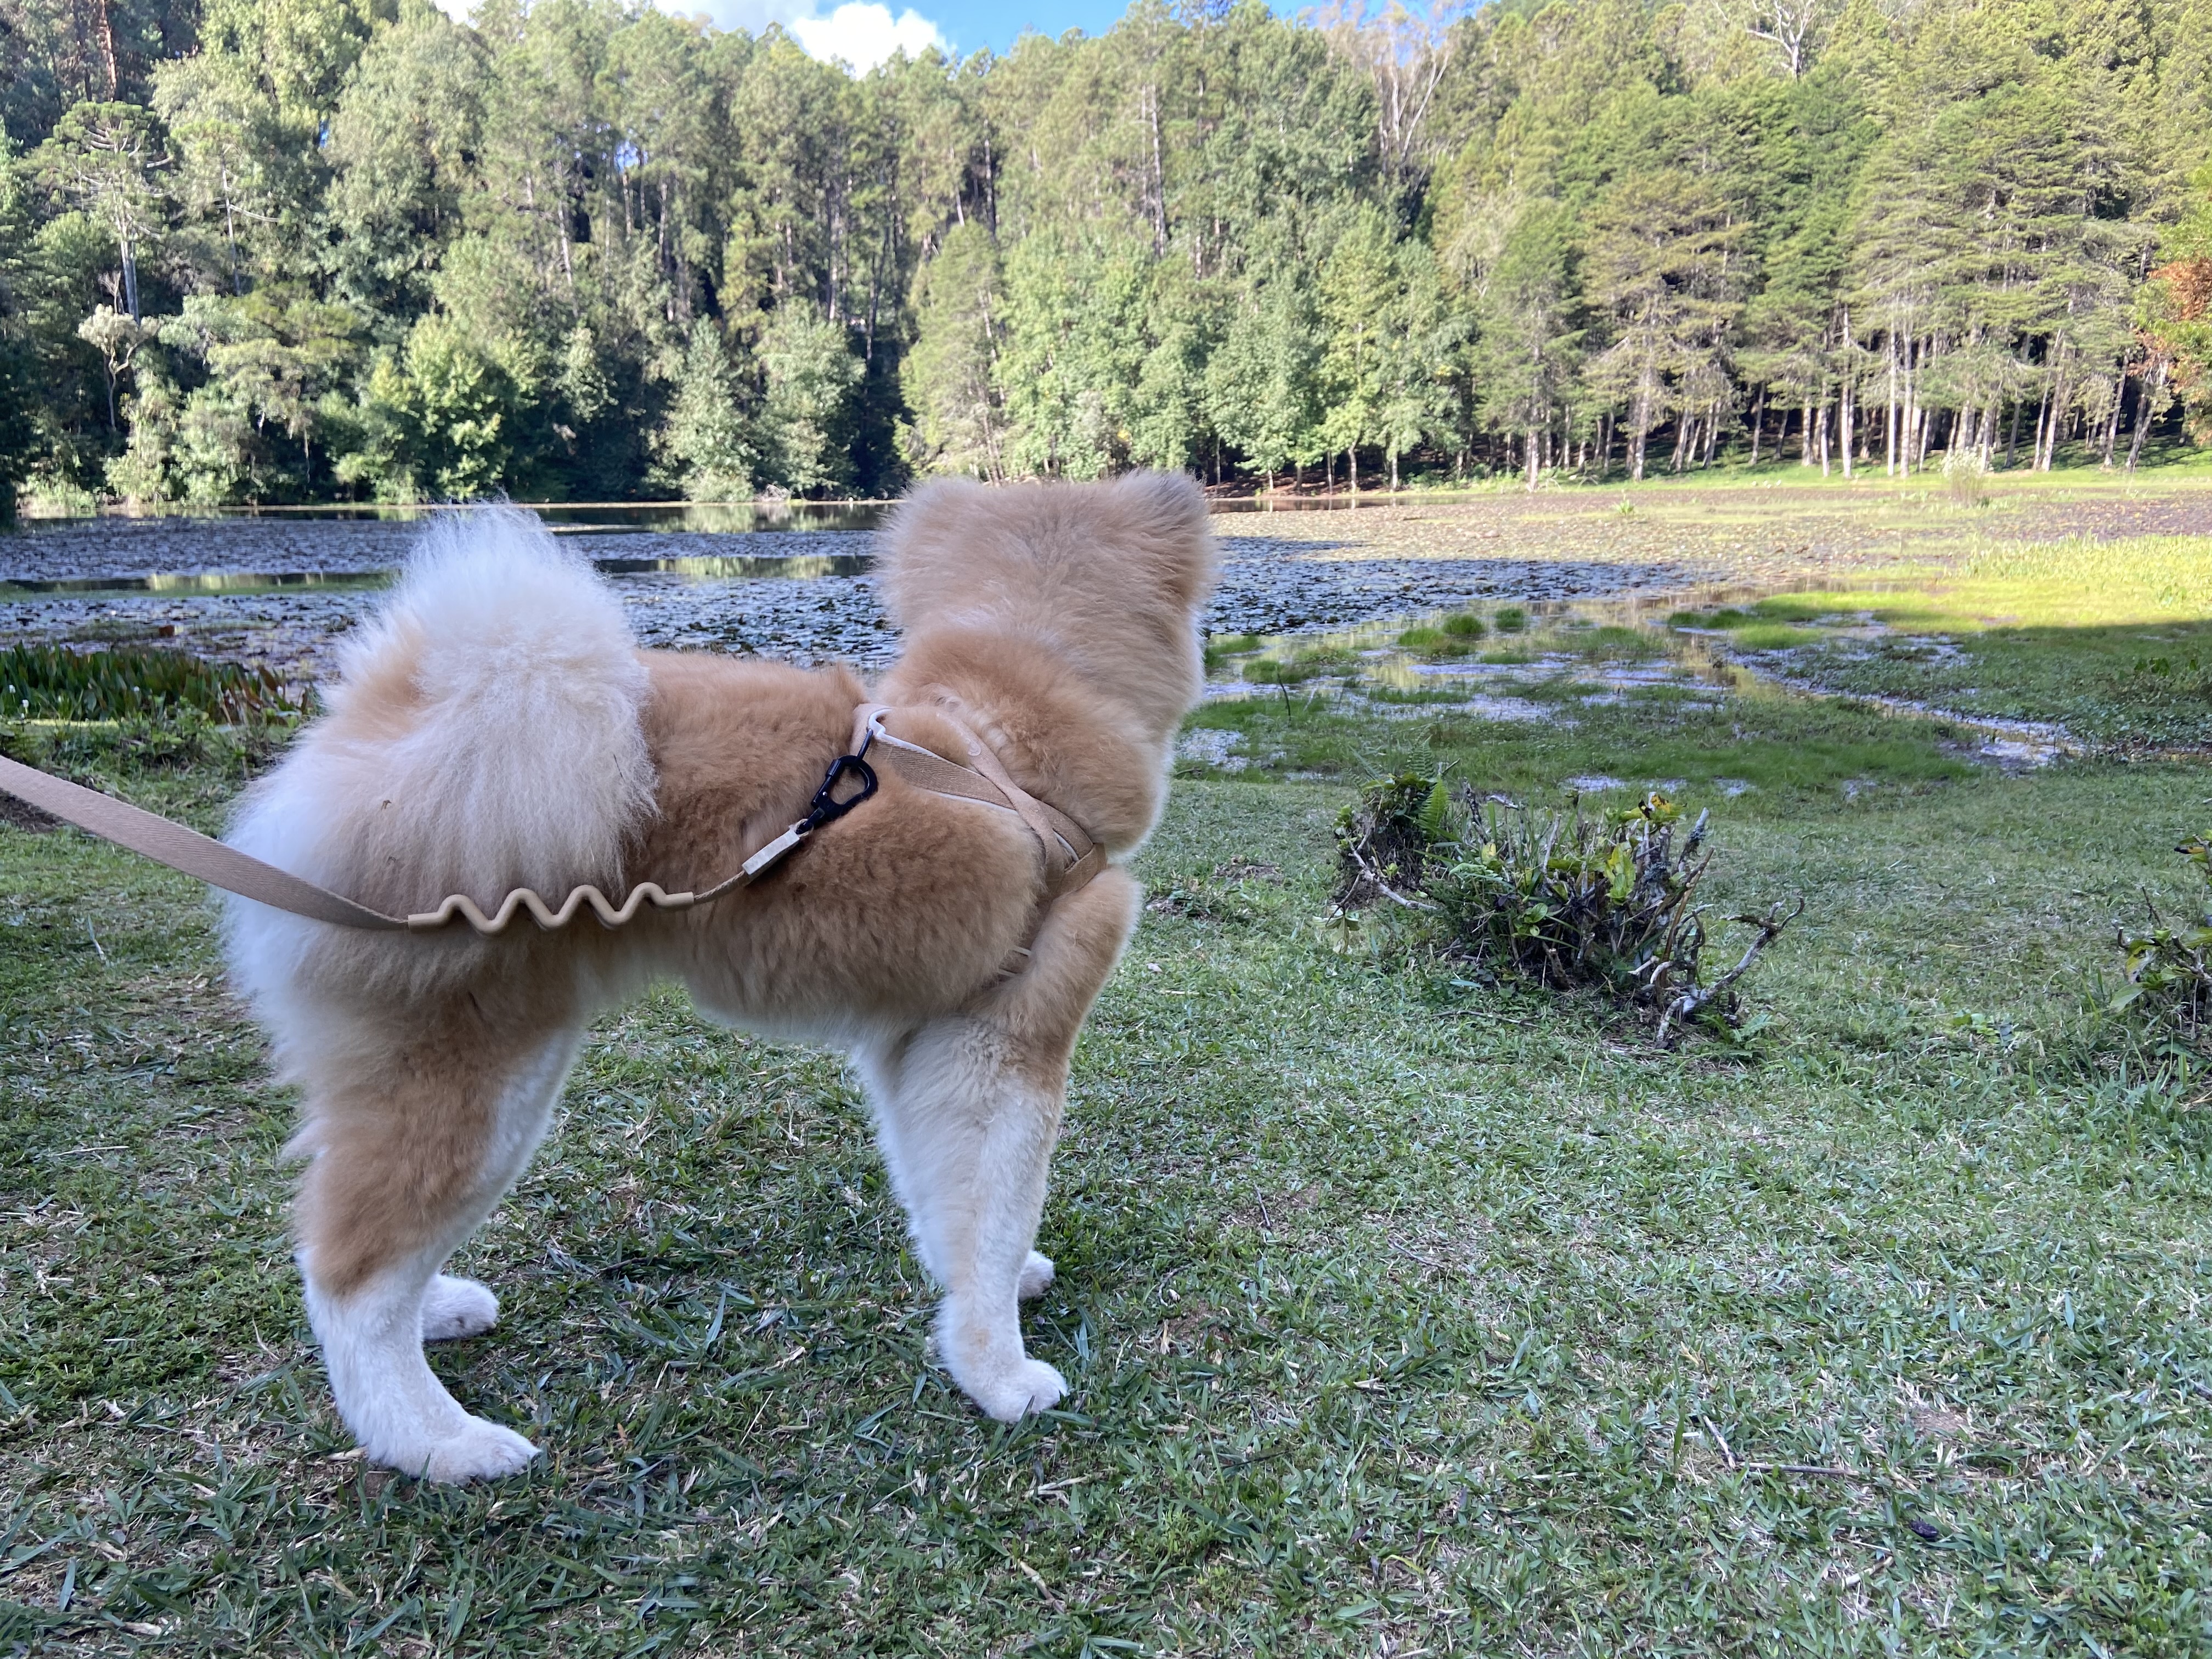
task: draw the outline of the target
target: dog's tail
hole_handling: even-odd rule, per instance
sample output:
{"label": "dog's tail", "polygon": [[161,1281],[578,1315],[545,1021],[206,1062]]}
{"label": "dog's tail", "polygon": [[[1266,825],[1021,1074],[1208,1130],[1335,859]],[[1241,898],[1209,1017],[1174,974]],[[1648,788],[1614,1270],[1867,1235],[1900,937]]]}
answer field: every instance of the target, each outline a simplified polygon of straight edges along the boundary
{"label": "dog's tail", "polygon": [[[342,651],[338,683],[325,690],[328,713],[301,735],[280,767],[248,793],[228,840],[241,849],[390,913],[428,910],[450,893],[466,893],[487,907],[519,885],[558,896],[587,881],[619,893],[625,848],[653,811],[654,775],[641,720],[648,680],[618,604],[583,561],[563,551],[532,515],[499,507],[435,520],[391,599]],[[258,905],[232,902],[234,959],[243,968],[254,932],[299,930]]]}

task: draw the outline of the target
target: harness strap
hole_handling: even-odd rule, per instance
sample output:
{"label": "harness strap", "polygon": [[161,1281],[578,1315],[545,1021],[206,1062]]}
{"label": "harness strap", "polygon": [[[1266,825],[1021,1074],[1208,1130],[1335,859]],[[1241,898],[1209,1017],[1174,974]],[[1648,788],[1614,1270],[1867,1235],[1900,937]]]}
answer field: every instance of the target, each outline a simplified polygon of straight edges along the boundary
{"label": "harness strap", "polygon": [[884,717],[896,712],[891,705],[873,704],[857,709],[852,747],[855,754],[877,754],[880,763],[913,786],[933,793],[977,801],[1017,813],[1036,836],[1046,857],[1048,902],[1085,884],[1105,866],[1104,850],[1073,819],[1019,787],[992,750],[966,724],[940,707],[931,709],[959,733],[971,764],[963,765],[890,732],[883,725]]}
{"label": "harness strap", "polygon": [[[1073,820],[1019,788],[982,742],[949,714],[977,767],[969,768],[889,734],[879,723],[889,707],[869,704],[857,712],[854,751],[833,763],[813,811],[753,854],[736,874],[703,892],[668,893],[651,881],[635,885],[618,908],[592,884],[574,888],[556,911],[532,889],[515,889],[489,917],[467,895],[450,895],[432,912],[387,915],[176,823],[112,797],[0,756],[0,789],[96,836],[224,890],[291,914],[349,928],[428,933],[443,929],[459,915],[483,936],[498,935],[524,909],[544,930],[563,927],[586,905],[605,927],[629,922],[645,903],[668,912],[691,909],[755,881],[802,842],[808,832],[873,793],[873,781],[863,758],[874,744],[883,744],[881,758],[915,788],[1013,811],[1036,835],[1047,855],[1047,903],[1090,880],[1104,865],[1104,852]],[[862,794],[840,801],[832,797],[836,781],[850,768],[869,780]]]}

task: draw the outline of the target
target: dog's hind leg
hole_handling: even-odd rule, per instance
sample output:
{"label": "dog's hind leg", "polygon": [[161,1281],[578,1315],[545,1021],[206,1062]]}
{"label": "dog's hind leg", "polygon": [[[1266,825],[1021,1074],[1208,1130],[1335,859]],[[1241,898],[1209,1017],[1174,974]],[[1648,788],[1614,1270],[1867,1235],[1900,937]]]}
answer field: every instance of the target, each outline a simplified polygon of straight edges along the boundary
{"label": "dog's hind leg", "polygon": [[1068,1063],[1077,1032],[1133,927],[1139,890],[1127,875],[1110,870],[1054,906],[1033,946],[1028,966],[957,1016],[933,1022],[859,1056],[879,1123],[879,1137],[894,1186],[908,1213],[918,1255],[946,1291],[938,1328],[939,1356],[957,1382],[990,1416],[1008,1422],[1054,1406],[1066,1387],[1055,1368],[1027,1357],[1019,1329],[1018,1301],[1048,1283],[1053,1265],[1032,1249],[1043,1201],[1048,1161],[1062,1119]]}
{"label": "dog's hind leg", "polygon": [[451,1482],[512,1474],[537,1455],[523,1436],[465,1412],[427,1366],[421,1346],[425,1338],[462,1335],[489,1327],[497,1303],[486,1287],[437,1271],[520,1175],[544,1132],[551,1104],[578,1048],[579,1033],[564,1031],[527,1046],[487,1050],[481,1032],[453,1032],[373,1058],[352,1045],[308,1071],[308,1121],[300,1143],[313,1157],[299,1203],[300,1257],[310,1313],[341,1415],[371,1460],[404,1473]]}

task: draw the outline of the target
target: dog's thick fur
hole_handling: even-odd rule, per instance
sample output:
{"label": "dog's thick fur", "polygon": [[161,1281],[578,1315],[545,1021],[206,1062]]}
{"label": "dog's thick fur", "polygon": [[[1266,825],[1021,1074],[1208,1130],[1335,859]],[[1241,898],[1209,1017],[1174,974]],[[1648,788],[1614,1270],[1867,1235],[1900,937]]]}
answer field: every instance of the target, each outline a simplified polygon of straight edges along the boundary
{"label": "dog's thick fur", "polygon": [[[1016,1299],[1043,1288],[1053,1267],[1032,1249],[1075,1035],[1133,928],[1139,890],[1118,865],[1042,910],[1046,865],[1035,836],[1012,812],[918,791],[886,773],[878,798],[823,830],[762,884],[690,913],[643,912],[628,926],[421,936],[348,932],[233,899],[228,934],[232,969],[304,1097],[297,1255],[340,1413],[371,1459],[443,1481],[502,1475],[536,1455],[521,1436],[464,1412],[426,1366],[421,1341],[483,1331],[497,1314],[489,1290],[440,1270],[526,1167],[593,1011],[672,977],[712,1017],[846,1048],[856,1061],[921,1260],[944,1289],[939,1349],[952,1376],[988,1414],[1010,1421],[1060,1398],[1061,1376],[1024,1352]],[[703,890],[801,815],[864,701],[948,708],[984,738],[1017,781],[1080,823],[1117,860],[1147,836],[1162,807],[1174,733],[1202,683],[1197,615],[1215,579],[1202,496],[1185,478],[1143,474],[1093,486],[925,485],[895,512],[878,568],[906,655],[872,690],[846,671],[637,650],[606,588],[525,516],[491,513],[439,526],[380,617],[347,650],[325,714],[246,799],[230,840],[246,851],[387,912],[421,910],[458,891],[488,907],[520,885],[557,899],[578,884]],[[956,730],[933,714],[906,720],[902,734],[962,759]],[[1006,977],[1001,964],[1029,941],[1029,965]]]}

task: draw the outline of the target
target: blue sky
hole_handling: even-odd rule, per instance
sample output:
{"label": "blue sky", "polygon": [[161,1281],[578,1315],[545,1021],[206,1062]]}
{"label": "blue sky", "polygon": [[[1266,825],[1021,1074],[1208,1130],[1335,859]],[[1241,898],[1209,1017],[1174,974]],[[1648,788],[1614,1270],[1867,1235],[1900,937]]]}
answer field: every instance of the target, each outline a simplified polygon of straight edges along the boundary
{"label": "blue sky", "polygon": [[[913,54],[931,45],[962,58],[983,49],[1002,53],[1027,29],[1054,36],[1073,27],[1092,35],[1104,33],[1118,20],[1129,0],[650,0],[662,9],[679,15],[702,15],[717,27],[757,33],[772,22],[781,22],[807,52],[820,58],[841,60],[863,72],[901,48]],[[433,0],[454,17],[466,21],[476,0]]]}
{"label": "blue sky", "polygon": [[963,55],[984,48],[1003,52],[1025,28],[1055,36],[1073,27],[1091,35],[1107,31],[1126,9],[1126,3],[1113,3],[1111,0],[938,0],[938,4],[924,0],[915,8],[937,23],[940,32]]}
{"label": "blue sky", "polygon": [[1004,52],[1027,28],[1054,35],[1074,27],[1093,34],[1109,29],[1126,7],[1127,0],[654,0],[662,9],[685,15],[703,15],[718,26],[757,31],[771,21],[781,21],[809,52],[818,57],[840,58],[864,70],[901,46],[911,52],[933,43],[963,57],[981,49]]}

